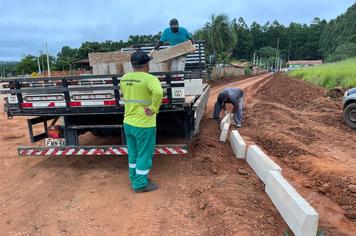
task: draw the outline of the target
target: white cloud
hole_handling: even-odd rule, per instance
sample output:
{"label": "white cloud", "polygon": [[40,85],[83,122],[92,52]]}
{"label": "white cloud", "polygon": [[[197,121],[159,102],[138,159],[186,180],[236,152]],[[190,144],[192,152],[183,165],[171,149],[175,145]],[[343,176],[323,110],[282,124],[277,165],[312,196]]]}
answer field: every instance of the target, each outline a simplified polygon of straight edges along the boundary
{"label": "white cloud", "polygon": [[311,0],[287,1],[277,0],[273,1],[263,0],[250,1],[246,0],[216,0],[194,1],[183,0],[177,1],[166,1],[158,0],[154,1],[140,0],[133,1],[113,0],[106,1],[94,0],[64,0],[60,1],[54,0],[45,1],[35,0],[1,0],[0,29],[0,61],[7,58],[20,59],[22,54],[37,53],[43,43],[47,41],[51,54],[55,55],[65,44],[74,47],[79,47],[82,41],[126,40],[130,34],[154,34],[167,27],[169,19],[173,17],[178,18],[181,24],[193,32],[210,19],[211,14],[227,13],[232,18],[237,18],[241,16],[249,23],[256,21],[263,24],[267,21],[277,20],[285,24],[294,21],[304,23],[310,23],[315,16],[322,18],[330,19],[335,17],[346,10],[355,1],[351,0],[338,1],[330,0]]}

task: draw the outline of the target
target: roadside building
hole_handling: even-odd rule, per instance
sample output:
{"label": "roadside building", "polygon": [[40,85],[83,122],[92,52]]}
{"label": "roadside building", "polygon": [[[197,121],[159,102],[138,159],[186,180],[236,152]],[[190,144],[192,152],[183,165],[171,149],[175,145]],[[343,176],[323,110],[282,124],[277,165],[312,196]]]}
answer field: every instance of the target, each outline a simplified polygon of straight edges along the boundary
{"label": "roadside building", "polygon": [[323,64],[322,60],[296,60],[294,61],[288,61],[287,63],[289,71],[290,70],[305,67],[314,66]]}

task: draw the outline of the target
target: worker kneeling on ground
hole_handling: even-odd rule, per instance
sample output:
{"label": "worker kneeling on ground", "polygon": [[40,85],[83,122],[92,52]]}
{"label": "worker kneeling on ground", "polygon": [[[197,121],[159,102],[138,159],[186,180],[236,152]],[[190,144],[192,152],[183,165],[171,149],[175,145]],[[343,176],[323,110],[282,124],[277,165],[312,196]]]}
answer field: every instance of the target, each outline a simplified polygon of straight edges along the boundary
{"label": "worker kneeling on ground", "polygon": [[242,90],[238,88],[226,88],[221,92],[220,92],[217,98],[217,100],[214,107],[214,111],[213,118],[215,119],[219,119],[221,110],[226,110],[226,103],[232,103],[234,107],[233,111],[234,123],[235,121],[237,127],[241,127],[242,126],[243,106],[243,96],[244,94]]}
{"label": "worker kneeling on ground", "polygon": [[159,186],[148,179],[148,175],[152,165],[152,160],[156,139],[156,116],[158,112],[162,101],[163,93],[160,81],[154,76],[148,73],[150,57],[143,50],[138,50],[131,55],[131,63],[134,71],[128,73],[123,76],[120,82],[120,87],[123,94],[123,99],[125,108],[124,121],[124,128],[126,141],[128,149],[129,163],[129,177],[131,182],[132,188],[134,192],[148,192],[156,190]]}
{"label": "worker kneeling on ground", "polygon": [[[193,44],[192,36],[188,31],[188,30],[184,28],[179,26],[179,23],[177,19],[174,18],[170,20],[170,27],[165,29],[163,32],[159,41],[154,48],[153,52],[151,52],[151,56],[154,52],[154,50],[159,50],[159,47],[163,45],[167,41],[171,47],[172,46],[182,43],[186,41],[191,40]],[[181,56],[176,58],[172,59],[171,64],[171,71],[184,71],[185,67],[185,56]]]}

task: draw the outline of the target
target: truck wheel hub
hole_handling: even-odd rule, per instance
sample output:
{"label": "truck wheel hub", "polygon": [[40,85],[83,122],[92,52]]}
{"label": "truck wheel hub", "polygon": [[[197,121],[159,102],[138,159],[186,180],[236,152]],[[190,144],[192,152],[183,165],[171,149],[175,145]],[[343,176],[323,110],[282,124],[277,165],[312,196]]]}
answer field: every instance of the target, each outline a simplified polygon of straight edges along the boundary
{"label": "truck wheel hub", "polygon": [[356,109],[354,109],[350,111],[349,114],[349,120],[353,122],[356,122]]}

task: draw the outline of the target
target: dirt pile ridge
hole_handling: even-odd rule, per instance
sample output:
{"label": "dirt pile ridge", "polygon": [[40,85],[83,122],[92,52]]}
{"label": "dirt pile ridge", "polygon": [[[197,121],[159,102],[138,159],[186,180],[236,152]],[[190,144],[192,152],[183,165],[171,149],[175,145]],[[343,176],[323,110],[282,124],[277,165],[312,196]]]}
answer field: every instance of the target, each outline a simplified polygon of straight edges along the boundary
{"label": "dirt pile ridge", "polygon": [[[352,130],[341,121],[341,101],[330,98],[325,90],[300,80],[290,78],[282,74],[278,74],[254,92],[253,102],[247,105],[244,127],[240,130],[242,134],[249,137],[259,145],[281,165],[288,179],[292,180],[292,184],[310,200],[319,212],[321,216],[321,226],[327,229],[335,235],[348,235],[347,232],[356,232],[356,217],[355,213],[356,205],[356,193],[353,189],[356,182],[356,131]],[[320,201],[322,197],[333,203],[326,209]],[[330,211],[334,211],[334,215],[330,215]]]}

